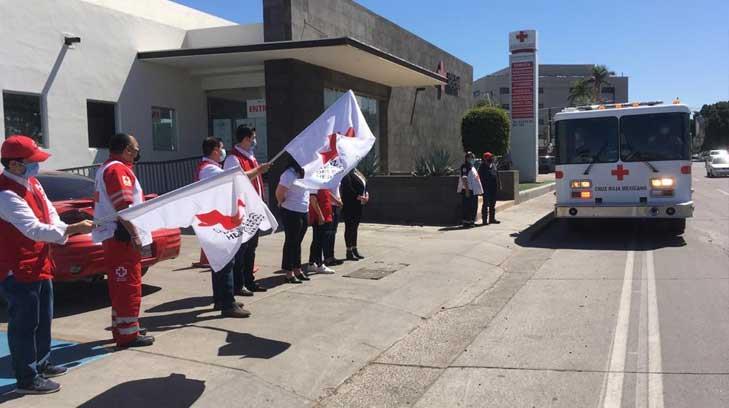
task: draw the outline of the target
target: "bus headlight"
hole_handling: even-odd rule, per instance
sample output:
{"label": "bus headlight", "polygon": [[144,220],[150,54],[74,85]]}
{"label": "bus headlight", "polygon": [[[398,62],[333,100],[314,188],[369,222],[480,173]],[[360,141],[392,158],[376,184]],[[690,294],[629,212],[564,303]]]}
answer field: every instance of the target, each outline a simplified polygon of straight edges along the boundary
{"label": "bus headlight", "polygon": [[650,180],[651,184],[652,189],[658,189],[673,188],[675,184],[675,180],[673,178],[667,177],[664,177],[660,178],[653,178]]}

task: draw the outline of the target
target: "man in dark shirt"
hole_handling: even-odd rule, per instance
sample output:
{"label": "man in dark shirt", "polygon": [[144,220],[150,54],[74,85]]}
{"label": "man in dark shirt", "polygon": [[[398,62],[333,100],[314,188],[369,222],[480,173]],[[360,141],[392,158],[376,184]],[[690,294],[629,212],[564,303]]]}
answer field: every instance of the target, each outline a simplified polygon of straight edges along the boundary
{"label": "man in dark shirt", "polygon": [[496,196],[497,192],[500,188],[500,182],[498,176],[497,166],[495,162],[492,153],[486,152],[483,156],[483,160],[478,171],[484,192],[482,208],[483,225],[494,224],[499,224],[500,222],[496,220],[495,215]]}

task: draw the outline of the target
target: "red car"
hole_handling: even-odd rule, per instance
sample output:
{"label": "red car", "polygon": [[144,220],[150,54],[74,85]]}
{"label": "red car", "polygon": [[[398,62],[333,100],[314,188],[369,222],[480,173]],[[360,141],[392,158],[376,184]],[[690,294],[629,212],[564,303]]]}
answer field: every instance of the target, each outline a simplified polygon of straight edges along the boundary
{"label": "red car", "polygon": [[[37,178],[63,221],[70,224],[86,219],[93,219],[93,199],[95,187],[92,179],[77,175],[61,172],[43,172]],[[106,272],[103,261],[103,251],[101,245],[93,243],[90,234],[71,236],[65,245],[53,245],[52,254],[56,266],[54,281],[68,281],[91,280],[104,276]],[[145,247],[142,252],[142,274],[146,273],[149,267],[161,261],[175,258],[179,255],[181,242],[181,234],[179,229],[161,229],[153,232],[153,244]],[[146,199],[153,199],[157,195],[146,195]]]}

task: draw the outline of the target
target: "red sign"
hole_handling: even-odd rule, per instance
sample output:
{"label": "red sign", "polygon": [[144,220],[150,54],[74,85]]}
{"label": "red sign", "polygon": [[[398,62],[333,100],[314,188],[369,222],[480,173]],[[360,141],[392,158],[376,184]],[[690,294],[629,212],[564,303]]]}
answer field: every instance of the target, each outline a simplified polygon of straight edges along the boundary
{"label": "red sign", "polygon": [[512,119],[534,119],[534,67],[533,62],[516,62],[511,64],[511,115]]}

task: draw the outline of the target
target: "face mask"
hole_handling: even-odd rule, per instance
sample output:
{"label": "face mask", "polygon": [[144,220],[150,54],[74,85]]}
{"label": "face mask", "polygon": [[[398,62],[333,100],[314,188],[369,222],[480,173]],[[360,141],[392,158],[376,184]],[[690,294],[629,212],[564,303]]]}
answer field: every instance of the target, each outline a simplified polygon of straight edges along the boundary
{"label": "face mask", "polygon": [[227,156],[227,153],[225,149],[223,148],[221,148],[220,151],[220,162],[226,161],[225,160]]}
{"label": "face mask", "polygon": [[475,159],[468,159],[468,163],[472,165],[476,164],[475,163]]}
{"label": "face mask", "polygon": [[141,157],[141,153],[139,151],[133,161],[134,163],[138,163],[140,161]]}
{"label": "face mask", "polygon": [[25,171],[22,176],[23,178],[28,179],[28,178],[37,176],[39,172],[39,163],[28,163],[30,164],[25,164]]}
{"label": "face mask", "polygon": [[253,139],[251,145],[251,149],[255,149],[257,145],[257,139]]}

